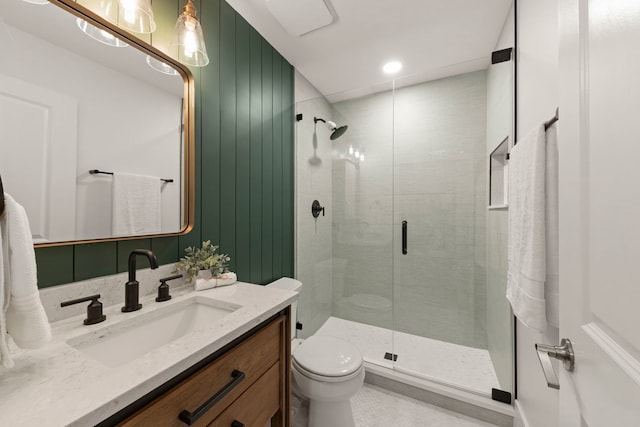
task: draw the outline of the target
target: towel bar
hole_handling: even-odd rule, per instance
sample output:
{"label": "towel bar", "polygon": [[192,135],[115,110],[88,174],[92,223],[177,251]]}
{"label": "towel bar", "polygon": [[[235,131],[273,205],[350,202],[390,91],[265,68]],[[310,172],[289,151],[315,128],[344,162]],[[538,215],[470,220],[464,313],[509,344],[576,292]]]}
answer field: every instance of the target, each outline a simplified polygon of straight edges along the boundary
{"label": "towel bar", "polygon": [[[91,169],[93,170],[89,170],[89,173],[93,175],[96,174],[106,174],[111,175],[115,174],[113,172],[101,171],[97,169]],[[172,179],[165,179],[161,178],[161,180],[167,183],[171,183],[175,181]]]}

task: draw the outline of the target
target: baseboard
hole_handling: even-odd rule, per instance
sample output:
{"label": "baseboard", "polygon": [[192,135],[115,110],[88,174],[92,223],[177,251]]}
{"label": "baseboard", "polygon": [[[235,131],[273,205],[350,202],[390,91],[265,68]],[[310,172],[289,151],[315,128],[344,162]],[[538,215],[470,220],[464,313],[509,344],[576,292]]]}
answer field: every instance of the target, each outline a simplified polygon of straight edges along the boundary
{"label": "baseboard", "polygon": [[415,378],[405,374],[372,364],[366,363],[366,371],[365,382],[421,401],[502,427],[514,427],[514,408],[510,405],[494,401],[487,397],[455,389],[442,385]]}

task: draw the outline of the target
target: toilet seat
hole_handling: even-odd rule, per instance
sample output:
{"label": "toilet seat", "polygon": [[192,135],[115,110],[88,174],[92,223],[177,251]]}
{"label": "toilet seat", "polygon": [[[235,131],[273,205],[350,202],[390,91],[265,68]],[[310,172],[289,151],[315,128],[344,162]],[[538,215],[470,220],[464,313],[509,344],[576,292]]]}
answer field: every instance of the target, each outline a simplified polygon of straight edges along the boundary
{"label": "toilet seat", "polygon": [[349,343],[334,337],[326,336],[312,336],[299,345],[293,353],[292,358],[292,364],[301,374],[309,378],[325,382],[336,382],[345,381],[358,375],[363,363],[361,353],[356,347]]}
{"label": "toilet seat", "polygon": [[365,367],[362,367],[354,372],[350,374],[343,376],[333,377],[316,374],[307,370],[299,365],[296,361],[292,359],[292,366],[294,370],[298,372],[306,378],[320,382],[330,383],[334,383],[345,382],[353,378],[356,378]]}

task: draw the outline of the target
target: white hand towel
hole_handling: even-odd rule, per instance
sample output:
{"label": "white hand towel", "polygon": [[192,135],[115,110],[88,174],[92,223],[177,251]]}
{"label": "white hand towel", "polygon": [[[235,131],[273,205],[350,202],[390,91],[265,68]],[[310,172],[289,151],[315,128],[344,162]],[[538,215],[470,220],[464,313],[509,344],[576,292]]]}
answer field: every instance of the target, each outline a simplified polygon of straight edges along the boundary
{"label": "white hand towel", "polygon": [[548,325],[555,327],[559,327],[559,192],[557,126],[557,122],[546,131],[546,274],[545,291],[546,313]]}
{"label": "white hand towel", "polygon": [[41,302],[37,285],[37,270],[32,236],[27,216],[24,208],[9,195],[5,193],[5,214],[1,221],[1,232],[3,236],[3,249],[2,254],[4,275],[4,286],[9,288],[9,299],[4,301],[6,319],[6,332],[10,334],[18,346],[22,348],[37,348],[51,340],[51,328]]}
{"label": "white hand towel", "polygon": [[[5,234],[4,219],[4,215],[0,219],[0,251],[2,251],[0,254],[0,361],[2,365],[8,368],[13,367],[14,364],[10,354],[7,341],[8,337],[7,333],[5,312],[10,299],[8,294],[9,290],[9,286],[5,286],[5,254],[8,254],[7,239],[2,238]],[[0,197],[4,196],[0,191]]]}
{"label": "white hand towel", "polygon": [[233,284],[237,281],[237,275],[233,272],[227,272],[220,276],[215,277],[208,279],[197,279],[195,283],[195,290],[197,291],[204,290],[217,287],[227,286]]}
{"label": "white hand towel", "polygon": [[507,297],[511,304],[514,313],[523,324],[538,331],[544,331],[547,327],[545,300],[546,260],[545,217],[545,169],[546,157],[544,124],[540,126],[528,134],[515,145],[510,154],[509,169],[508,253]]}
{"label": "white hand towel", "polygon": [[112,229],[114,236],[138,235],[159,233],[161,229],[161,181],[160,177],[145,176],[121,173],[114,173],[113,178],[112,203]]}

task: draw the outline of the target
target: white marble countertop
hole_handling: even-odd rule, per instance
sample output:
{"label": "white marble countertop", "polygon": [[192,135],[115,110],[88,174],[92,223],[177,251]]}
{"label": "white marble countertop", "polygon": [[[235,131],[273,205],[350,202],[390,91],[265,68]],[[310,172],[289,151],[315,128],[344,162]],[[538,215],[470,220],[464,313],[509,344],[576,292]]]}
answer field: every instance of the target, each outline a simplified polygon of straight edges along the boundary
{"label": "white marble countertop", "polygon": [[[85,314],[53,323],[53,340],[43,348],[26,351],[19,350],[14,353],[15,366],[10,369],[0,368],[0,426],[81,426],[94,425],[120,410],[269,318],[296,299],[295,292],[238,282],[234,285],[197,292],[188,287],[172,291],[173,297],[169,302],[156,303],[153,295],[139,298],[144,308],[134,313],[122,313],[119,304],[105,308],[106,322],[88,326],[82,325]],[[67,341],[187,299],[194,296],[210,298],[241,307],[216,322],[188,334],[121,366],[108,367],[69,345]]]}

